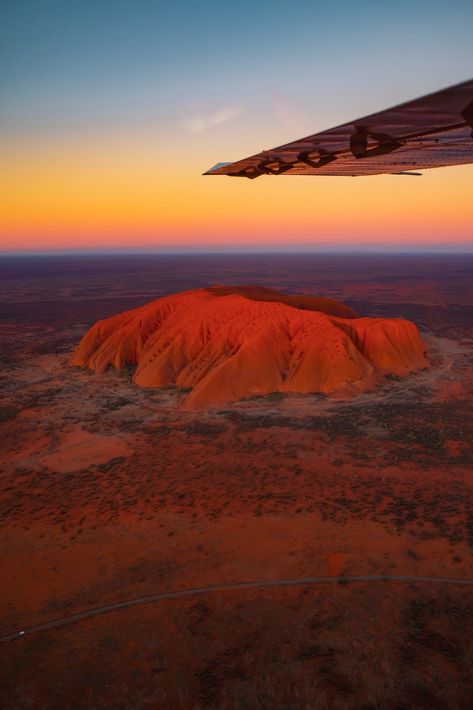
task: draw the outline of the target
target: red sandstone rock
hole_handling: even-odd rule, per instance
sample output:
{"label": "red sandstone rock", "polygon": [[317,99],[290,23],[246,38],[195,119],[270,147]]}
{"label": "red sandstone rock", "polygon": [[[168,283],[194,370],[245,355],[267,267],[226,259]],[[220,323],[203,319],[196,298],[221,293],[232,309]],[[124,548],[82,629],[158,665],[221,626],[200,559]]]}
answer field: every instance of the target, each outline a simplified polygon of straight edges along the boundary
{"label": "red sandstone rock", "polygon": [[158,387],[171,384],[192,389],[185,401],[186,408],[216,406],[245,397],[276,392],[325,393],[346,389],[359,391],[374,385],[380,376],[388,373],[403,375],[428,365],[424,344],[415,325],[404,319],[359,318],[345,305],[323,298],[286,295],[257,287],[214,287],[183,292],[154,301],[144,306],[98,322],[86,333],[69,363],[102,372],[110,365],[119,368],[136,364],[134,381],[142,387]]}

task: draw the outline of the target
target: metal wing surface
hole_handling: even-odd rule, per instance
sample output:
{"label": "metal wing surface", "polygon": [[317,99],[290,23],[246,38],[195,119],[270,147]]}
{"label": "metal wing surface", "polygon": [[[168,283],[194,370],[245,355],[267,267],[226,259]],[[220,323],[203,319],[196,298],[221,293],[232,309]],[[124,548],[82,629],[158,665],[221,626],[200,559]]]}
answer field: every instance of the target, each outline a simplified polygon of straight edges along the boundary
{"label": "metal wing surface", "polygon": [[252,178],[267,174],[274,175],[303,175],[356,176],[392,173],[471,163],[473,162],[473,79],[466,82],[328,130],[320,132],[233,163],[219,163],[204,174],[209,175],[225,175]]}

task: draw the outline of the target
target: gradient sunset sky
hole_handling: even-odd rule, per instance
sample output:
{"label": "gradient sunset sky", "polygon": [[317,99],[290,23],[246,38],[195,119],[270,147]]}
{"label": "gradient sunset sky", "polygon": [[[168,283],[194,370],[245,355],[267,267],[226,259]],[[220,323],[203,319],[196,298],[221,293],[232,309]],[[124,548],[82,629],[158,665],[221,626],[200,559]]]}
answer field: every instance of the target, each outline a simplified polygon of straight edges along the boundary
{"label": "gradient sunset sky", "polygon": [[0,9],[0,146],[0,249],[6,251],[107,249],[178,250],[364,248],[434,248],[473,251],[473,165],[426,171],[421,179],[392,176],[353,178],[263,176],[253,181],[200,175],[217,162],[235,160],[473,77],[472,0],[427,0],[312,2],[273,0],[234,1],[92,0],[15,0]]}

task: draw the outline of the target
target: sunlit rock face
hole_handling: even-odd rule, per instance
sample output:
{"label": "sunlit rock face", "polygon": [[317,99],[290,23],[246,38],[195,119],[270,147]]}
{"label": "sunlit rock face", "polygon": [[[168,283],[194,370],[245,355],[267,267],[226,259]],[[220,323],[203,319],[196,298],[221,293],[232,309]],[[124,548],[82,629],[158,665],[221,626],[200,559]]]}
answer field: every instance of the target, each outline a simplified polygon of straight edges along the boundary
{"label": "sunlit rock face", "polygon": [[190,408],[216,407],[246,397],[276,392],[303,393],[359,392],[374,386],[381,377],[389,373],[401,376],[428,365],[424,344],[415,325],[411,321],[395,318],[359,318],[345,305],[325,298],[302,296],[290,296],[260,287],[214,287],[183,292],[156,300],[146,305],[98,322],[85,334],[69,364],[102,372],[111,366],[119,369],[131,365],[136,366],[134,382],[141,387],[159,387],[172,384],[190,390],[183,406]]}

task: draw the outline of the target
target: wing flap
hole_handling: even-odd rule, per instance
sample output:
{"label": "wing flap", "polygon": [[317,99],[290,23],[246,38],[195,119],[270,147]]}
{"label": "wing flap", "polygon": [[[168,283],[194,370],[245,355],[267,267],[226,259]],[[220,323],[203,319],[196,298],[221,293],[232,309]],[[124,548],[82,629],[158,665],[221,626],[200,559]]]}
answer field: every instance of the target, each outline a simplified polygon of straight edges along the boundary
{"label": "wing flap", "polygon": [[473,79],[449,88],[325,131],[320,132],[278,147],[232,163],[218,164],[204,174],[209,175],[224,175],[252,178],[265,174],[355,176],[402,172],[406,171],[472,163],[473,159]]}

